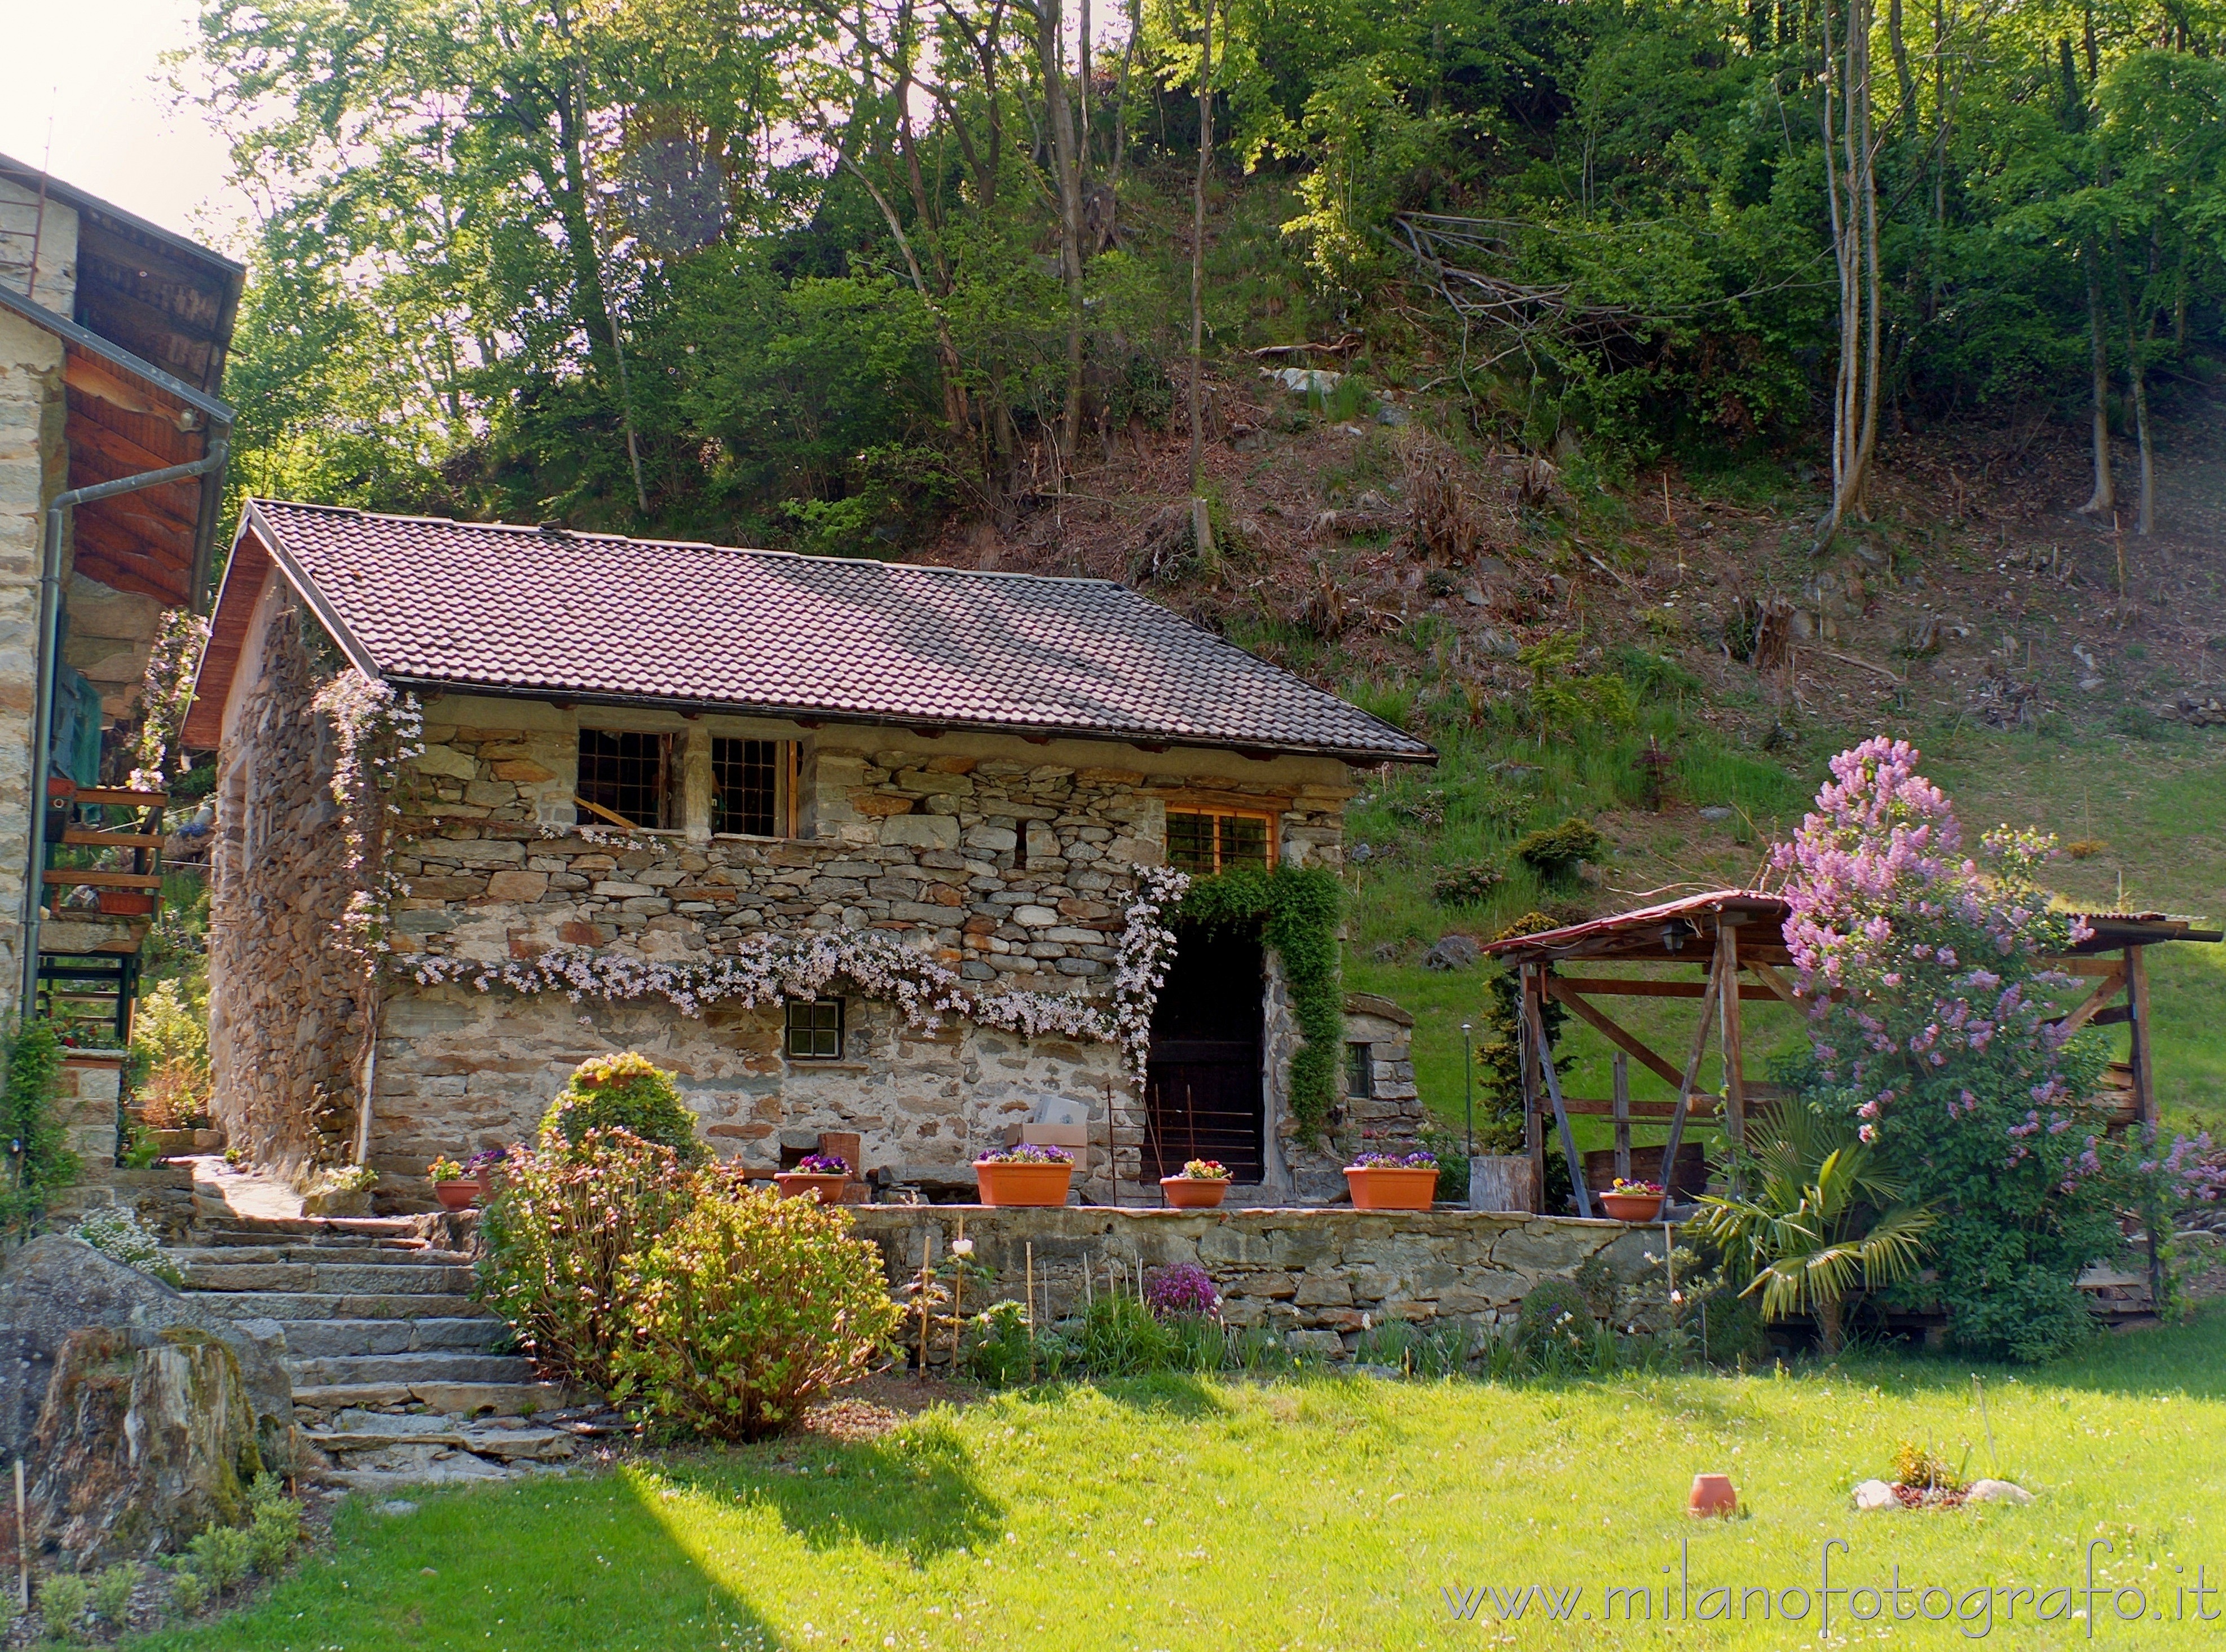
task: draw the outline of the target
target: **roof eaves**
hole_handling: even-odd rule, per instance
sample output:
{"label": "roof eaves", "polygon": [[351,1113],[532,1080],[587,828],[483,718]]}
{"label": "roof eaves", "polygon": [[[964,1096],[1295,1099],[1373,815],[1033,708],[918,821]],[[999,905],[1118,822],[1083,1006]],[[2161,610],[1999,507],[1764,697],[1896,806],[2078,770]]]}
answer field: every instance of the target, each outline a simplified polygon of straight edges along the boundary
{"label": "roof eaves", "polygon": [[257,526],[258,537],[270,551],[275,564],[315,613],[321,624],[355,668],[374,681],[385,677],[373,655],[343,620],[309,574],[283,543],[275,524],[268,520],[255,500],[250,499],[243,508],[239,532],[244,534],[251,522]]}
{"label": "roof eaves", "polygon": [[61,338],[71,348],[81,350],[185,403],[215,423],[230,428],[236,421],[235,410],[229,404],[184,383],[160,368],[4,285],[0,285],[0,306]]}
{"label": "roof eaves", "polygon": [[22,187],[43,191],[48,198],[81,213],[91,213],[156,241],[172,251],[226,273],[237,280],[245,276],[245,265],[175,232],[164,228],[11,156],[0,152],[0,174]]}

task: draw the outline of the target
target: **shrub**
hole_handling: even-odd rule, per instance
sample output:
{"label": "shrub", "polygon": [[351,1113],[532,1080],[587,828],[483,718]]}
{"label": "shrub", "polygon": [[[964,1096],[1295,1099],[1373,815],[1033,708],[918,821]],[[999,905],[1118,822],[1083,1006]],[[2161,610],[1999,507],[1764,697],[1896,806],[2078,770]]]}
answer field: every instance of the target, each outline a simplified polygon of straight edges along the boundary
{"label": "shrub", "polygon": [[104,1569],[94,1581],[90,1594],[92,1609],[103,1622],[119,1630],[127,1625],[131,1598],[143,1573],[137,1562],[127,1560]]}
{"label": "shrub", "polygon": [[212,1523],[189,1541],[182,1564],[219,1594],[226,1593],[245,1579],[251,1568],[250,1537],[246,1530]]}
{"label": "shrub", "polygon": [[181,1616],[192,1616],[201,1611],[209,1601],[211,1592],[208,1585],[199,1574],[189,1569],[181,1568],[174,1574],[171,1585],[171,1604],[175,1611]]}
{"label": "shrub", "polygon": [[1151,1312],[1146,1303],[1131,1294],[1110,1294],[1096,1298],[1086,1312],[1079,1337],[1084,1364],[1092,1375],[1105,1377],[1129,1376],[1167,1369],[1175,1351],[1175,1334]]}
{"label": "shrub", "polygon": [[634,1339],[616,1351],[614,1396],[631,1403],[668,1429],[728,1439],[756,1439],[793,1424],[805,1405],[833,1385],[859,1373],[898,1328],[902,1312],[888,1295],[878,1248],[851,1236],[849,1217],[839,1208],[749,1190],[740,1179],[726,1179],[620,1269],[620,1295]]}
{"label": "shrub", "polygon": [[91,1588],[86,1579],[76,1573],[64,1573],[51,1574],[41,1582],[36,1599],[48,1632],[66,1640],[75,1641],[80,1637],[83,1620],[91,1598]]}
{"label": "shrub", "polygon": [[1898,1447],[1894,1458],[1894,1484],[1918,1490],[1933,1490],[1953,1492],[1967,1490],[1967,1483],[1939,1457],[1924,1446],[1905,1441]]}
{"label": "shrub", "polygon": [[80,1157],[67,1147],[67,1134],[53,1098],[61,1062],[61,1044],[52,1022],[35,1020],[3,1042],[6,1071],[4,1085],[0,1085],[0,1138],[12,1144],[11,1175],[0,1180],[0,1232],[18,1230],[43,1211],[51,1193],[74,1182],[83,1168]]}
{"label": "shrub", "polygon": [[256,1571],[268,1577],[275,1574],[290,1557],[302,1535],[302,1505],[287,1497],[276,1477],[267,1472],[257,1476],[249,1490],[249,1500],[252,1516],[248,1533],[251,1561]]}
{"label": "shrub", "polygon": [[541,1121],[544,1141],[565,1147],[583,1142],[590,1131],[616,1129],[671,1149],[685,1166],[699,1165],[708,1153],[696,1134],[696,1116],[682,1100],[671,1076],[635,1052],[596,1058],[579,1064]]}
{"label": "shrub", "polygon": [[620,1265],[632,1254],[655,1241],[688,1208],[695,1196],[693,1179],[672,1150],[615,1129],[591,1130],[563,1151],[512,1149],[505,1182],[482,1217],[478,1295],[514,1328],[519,1345],[544,1376],[607,1388],[616,1378],[611,1357],[626,1334],[615,1293]]}
{"label": "shrub", "polygon": [[104,1205],[91,1210],[73,1231],[75,1237],[111,1257],[175,1287],[182,1286],[183,1275],[164,1254],[158,1238],[143,1225],[134,1208],[122,1205]]}
{"label": "shrub", "polygon": [[1449,869],[1433,881],[1432,898],[1438,905],[1452,906],[1473,906],[1484,904],[1504,881],[1504,874],[1493,867],[1474,865]]}
{"label": "shrub", "polygon": [[1515,1338],[1518,1350],[1536,1359],[1579,1352],[1588,1344],[1595,1325],[1591,1306],[1581,1289],[1571,1280],[1547,1279],[1530,1289],[1519,1304]]}
{"label": "shrub", "polygon": [[1565,885],[1574,880],[1582,863],[1597,859],[1604,845],[1604,838],[1589,822],[1572,817],[1552,828],[1536,830],[1517,840],[1513,854],[1549,885]]}
{"label": "shrub", "polygon": [[993,1387],[1004,1388],[1028,1382],[1053,1380],[1077,1367],[1080,1352],[1072,1340],[1057,1331],[1046,1328],[1030,1332],[1024,1306],[1009,1300],[995,1303],[972,1320],[964,1356],[967,1369],[975,1378]]}
{"label": "shrub", "polygon": [[156,983],[141,1001],[133,1019],[132,1052],[143,1060],[148,1077],[136,1087],[136,1100],[148,1123],[154,1128],[181,1128],[207,1115],[213,1087],[207,1046],[207,991],[205,978],[169,979]]}

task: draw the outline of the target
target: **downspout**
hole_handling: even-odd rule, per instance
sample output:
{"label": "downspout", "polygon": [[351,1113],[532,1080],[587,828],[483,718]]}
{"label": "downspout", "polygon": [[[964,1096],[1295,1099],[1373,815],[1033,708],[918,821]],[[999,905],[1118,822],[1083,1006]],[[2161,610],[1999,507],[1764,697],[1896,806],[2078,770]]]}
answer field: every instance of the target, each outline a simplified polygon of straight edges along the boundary
{"label": "downspout", "polygon": [[[25,900],[22,974],[18,1019],[27,1026],[34,1016],[47,841],[47,776],[52,756],[54,670],[60,611],[60,576],[65,517],[76,505],[173,482],[221,473],[228,458],[228,437],[217,436],[202,460],[66,491],[52,500],[47,513],[41,584],[34,728],[29,859]],[[199,592],[188,595],[197,604]]]}

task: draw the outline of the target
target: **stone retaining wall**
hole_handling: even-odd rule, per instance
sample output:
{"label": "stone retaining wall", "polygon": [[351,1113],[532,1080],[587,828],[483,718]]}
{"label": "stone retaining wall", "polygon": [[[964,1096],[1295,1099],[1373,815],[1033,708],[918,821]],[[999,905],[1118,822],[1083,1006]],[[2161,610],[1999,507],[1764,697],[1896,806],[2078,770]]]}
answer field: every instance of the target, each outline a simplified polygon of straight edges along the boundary
{"label": "stone retaining wall", "polygon": [[916,1276],[923,1261],[941,1261],[961,1231],[973,1244],[972,1261],[996,1274],[985,1290],[969,1287],[970,1312],[997,1299],[1023,1300],[1032,1249],[1040,1320],[1080,1312],[1086,1268],[1103,1291],[1110,1266],[1128,1274],[1192,1262],[1205,1268],[1222,1293],[1228,1324],[1277,1331],[1293,1352],[1345,1359],[1366,1327],[1402,1318],[1423,1330],[1458,1323],[1486,1336],[1505,1335],[1525,1294],[1546,1278],[1569,1278],[1597,1255],[1628,1281],[1638,1276],[1657,1233],[1618,1223],[1453,1210],[1386,1214],[1320,1209],[1270,1209],[1199,1213],[1083,1207],[1031,1210],[980,1207],[874,1205],[854,1209],[856,1234],[881,1246],[894,1288]]}

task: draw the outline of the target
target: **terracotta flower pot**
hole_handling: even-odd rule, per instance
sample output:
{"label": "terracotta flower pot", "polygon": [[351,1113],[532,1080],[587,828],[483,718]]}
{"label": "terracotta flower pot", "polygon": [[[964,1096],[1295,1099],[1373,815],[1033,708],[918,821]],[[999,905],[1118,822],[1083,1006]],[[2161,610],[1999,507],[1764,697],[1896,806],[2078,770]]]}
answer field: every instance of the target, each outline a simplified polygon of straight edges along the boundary
{"label": "terracotta flower pot", "polygon": [[433,1183],[435,1195],[445,1210],[458,1211],[470,1208],[483,1191],[478,1179],[442,1179]]}
{"label": "terracotta flower pot", "polygon": [[143,916],[150,914],[156,909],[157,897],[153,892],[110,889],[98,891],[99,911],[105,916]]}
{"label": "terracotta flower pot", "polygon": [[783,1198],[813,1196],[823,1204],[841,1204],[849,1178],[845,1174],[789,1172],[777,1173],[774,1179]]}
{"label": "terracotta flower pot", "polygon": [[976,1160],[975,1165],[981,1202],[986,1205],[1012,1207],[1054,1207],[1065,1205],[1073,1171],[1072,1164],[1017,1163]]}
{"label": "terracotta flower pot", "polygon": [[1231,1182],[1229,1179],[1212,1179],[1173,1176],[1159,1179],[1167,1205],[1179,1209],[1209,1209],[1219,1207]]}
{"label": "terracotta flower pot", "polygon": [[1700,1473],[1695,1475],[1689,1492],[1688,1513],[1699,1517],[1729,1517],[1736,1515],[1738,1505],[1737,1494],[1729,1477],[1722,1474]]}
{"label": "terracotta flower pot", "polygon": [[1435,1167],[1371,1166],[1345,1166],[1345,1171],[1355,1210],[1382,1211],[1428,1211],[1433,1207],[1439,1173]]}
{"label": "terracotta flower pot", "polygon": [[498,1178],[500,1172],[497,1167],[490,1166],[480,1168],[476,1173],[476,1184],[483,1198],[492,1198],[498,1190]]}
{"label": "terracotta flower pot", "polygon": [[1659,1194],[1636,1195],[1594,1190],[1593,1197],[1609,1218],[1629,1223],[1652,1223],[1659,1219],[1663,1196]]}

